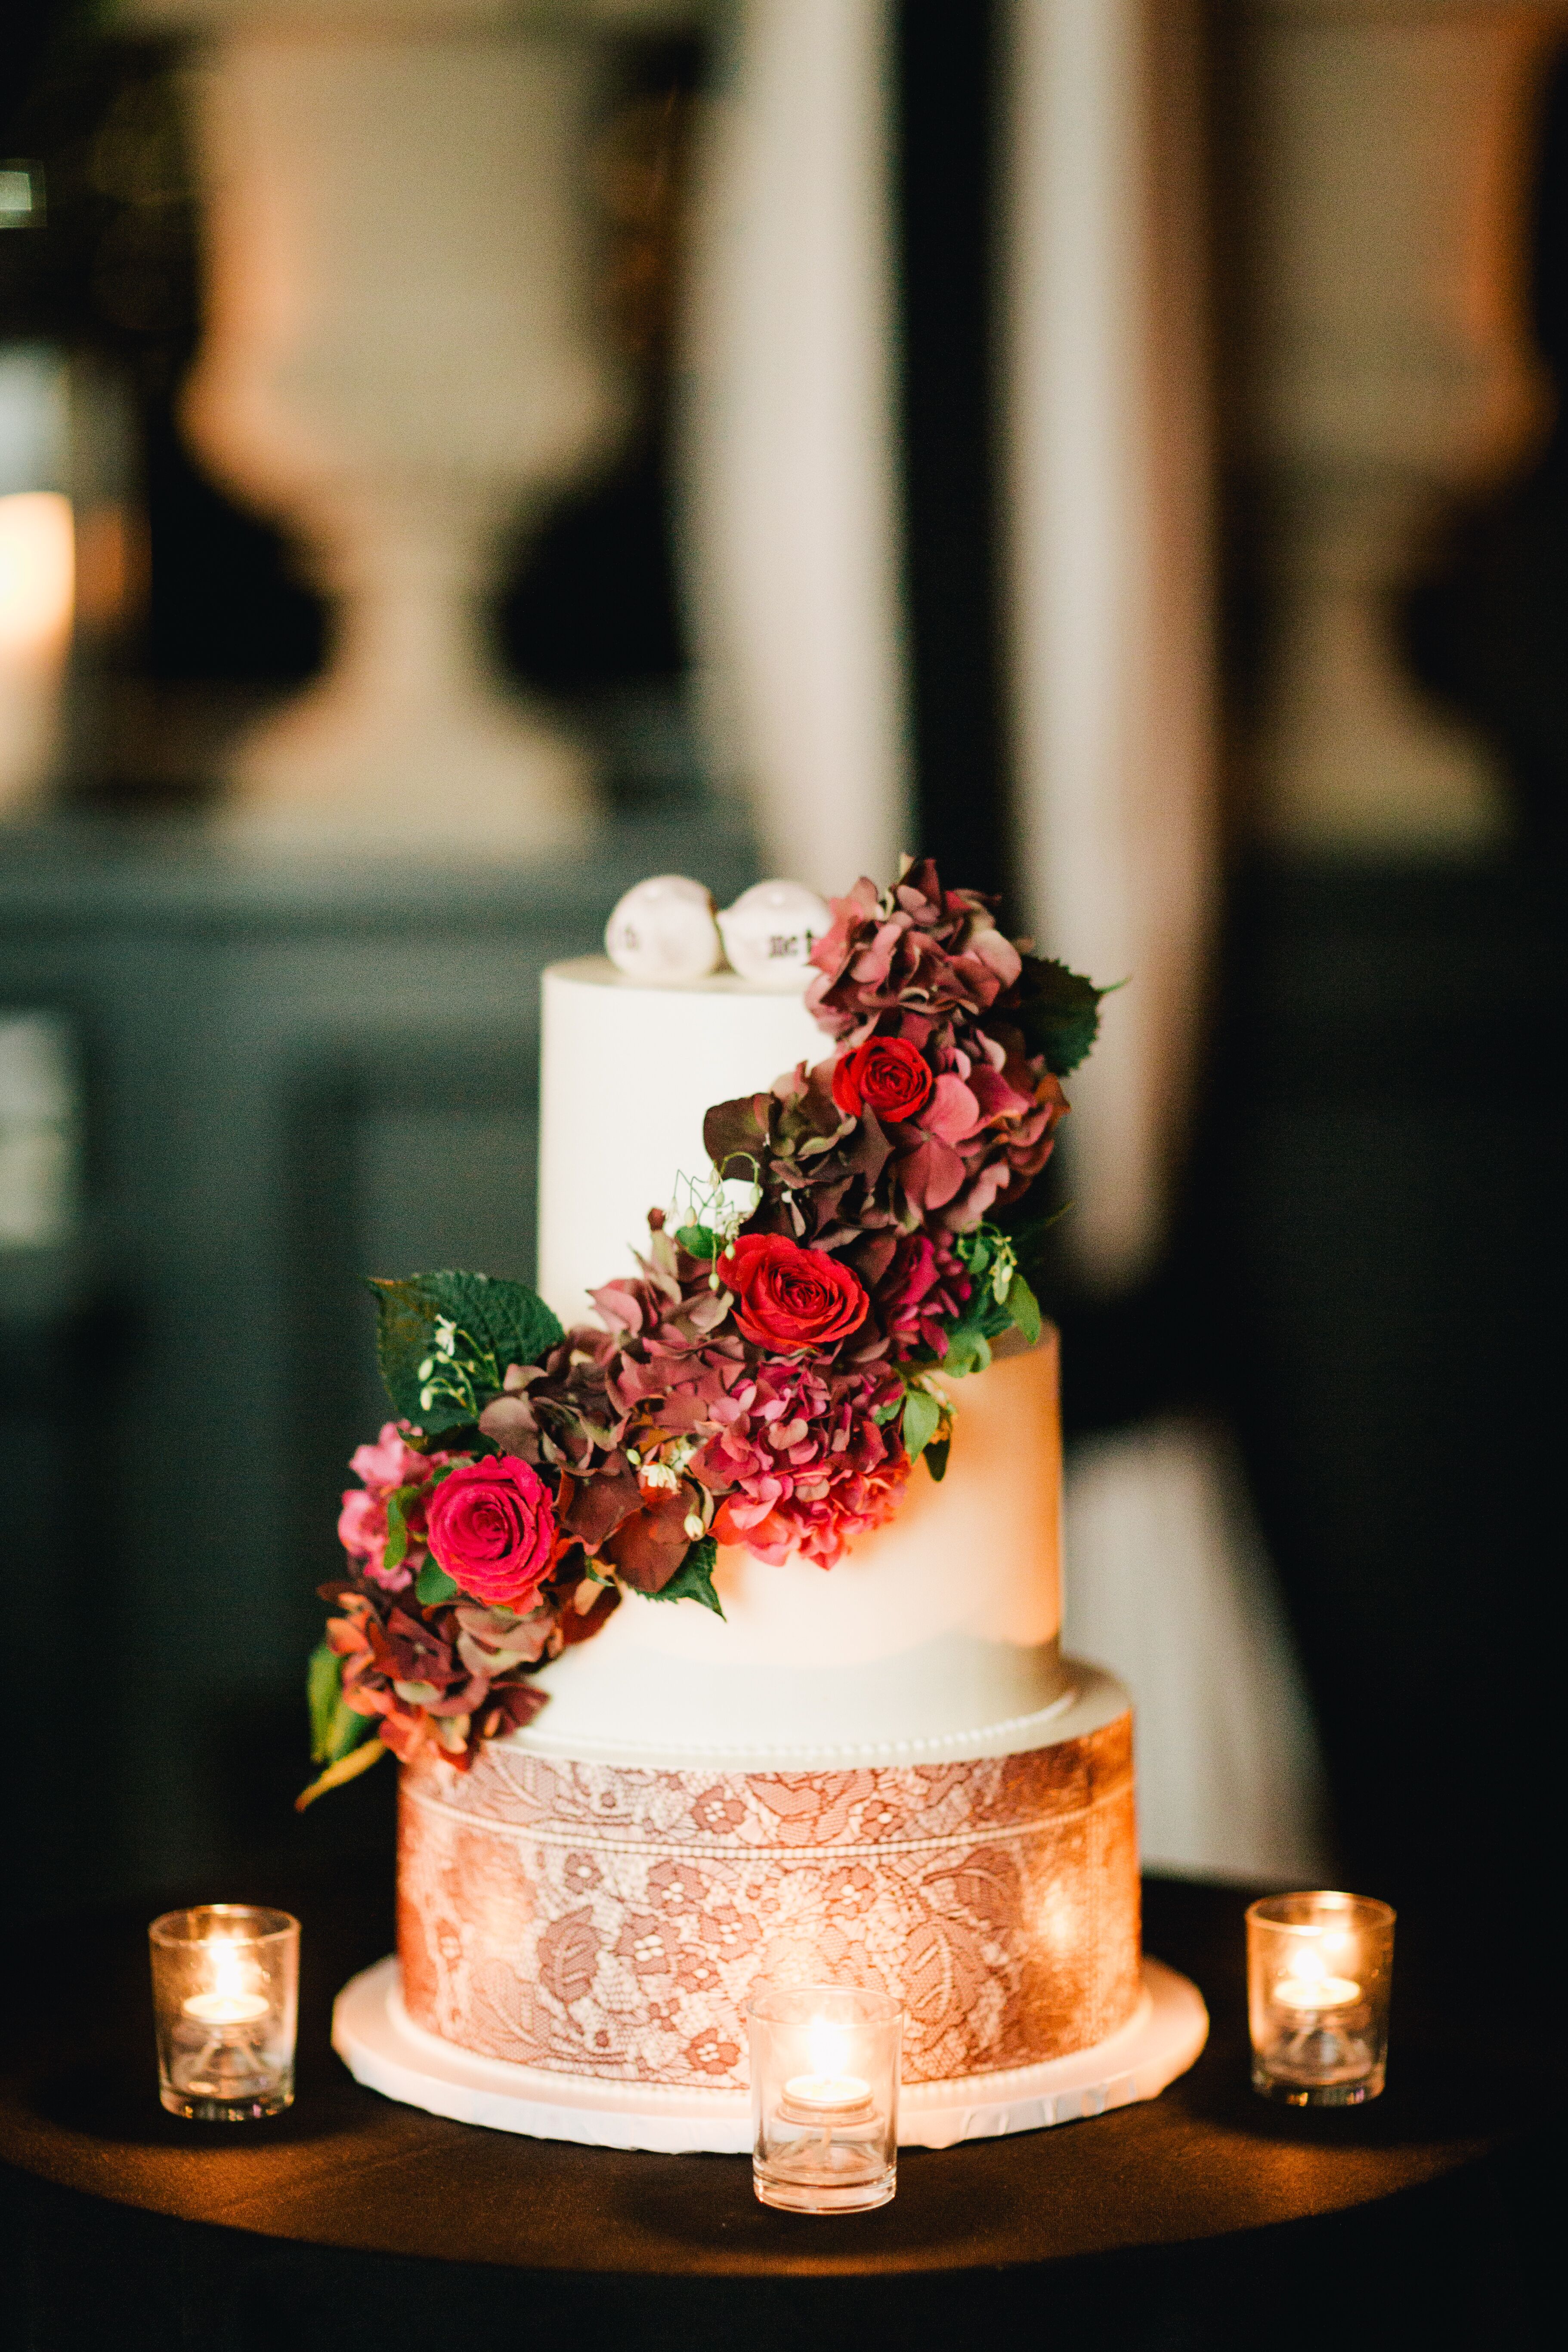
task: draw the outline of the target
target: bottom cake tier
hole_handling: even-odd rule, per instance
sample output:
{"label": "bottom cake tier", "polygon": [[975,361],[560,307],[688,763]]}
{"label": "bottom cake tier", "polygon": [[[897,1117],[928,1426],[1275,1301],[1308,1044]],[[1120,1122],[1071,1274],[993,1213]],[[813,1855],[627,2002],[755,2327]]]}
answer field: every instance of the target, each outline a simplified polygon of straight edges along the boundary
{"label": "bottom cake tier", "polygon": [[537,1755],[521,1739],[489,1745],[466,1775],[438,1763],[403,1773],[397,1909],[403,2007],[414,2026],[462,2051],[595,2084],[740,2091],[748,2082],[744,2003],[755,1982],[854,1981],[893,1991],[905,2008],[904,2082],[913,2086],[1032,2067],[1095,2047],[1128,2026],[1142,1992],[1131,1714],[1121,1693],[1110,1709],[1102,1703],[1067,1714],[1060,1737],[1017,1752],[805,1769],[656,1769]]}

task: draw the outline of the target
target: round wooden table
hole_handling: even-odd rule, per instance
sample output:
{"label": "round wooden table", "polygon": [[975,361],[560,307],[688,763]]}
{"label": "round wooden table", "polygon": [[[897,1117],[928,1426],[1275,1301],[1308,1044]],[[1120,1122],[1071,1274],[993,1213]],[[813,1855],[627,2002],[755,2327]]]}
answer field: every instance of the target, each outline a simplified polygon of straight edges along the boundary
{"label": "round wooden table", "polygon": [[1104,2345],[1342,2347],[1387,2339],[1518,2347],[1534,2341],[1533,2263],[1547,2221],[1534,2131],[1554,2105],[1542,2074],[1475,2047],[1489,2012],[1455,1954],[1418,1919],[1401,1919],[1389,2091],[1366,2109],[1303,2113],[1269,2106],[1247,2084],[1241,1892],[1154,1880],[1146,1886],[1147,1947],[1196,1979],[1212,2009],[1212,2039],[1195,2068],[1156,2101],[1044,2132],[902,2156],[897,2200],[875,2215],[806,2220],[759,2207],[744,2158],[631,2154],[537,2142],[450,2123],[387,2102],[353,2084],[328,2046],[332,1993],[391,1943],[390,1865],[384,1861],[316,1885],[244,1890],[297,1911],[305,1928],[298,2101],[283,2118],[238,2127],[185,2124],[163,2113],[155,2095],[142,1914],[103,1916],[12,1938],[5,1983],[0,2155],[10,2271],[5,2307],[24,2313],[26,2352],[87,2344],[235,2352],[235,2347],[539,2347],[554,2332],[647,2347],[973,2344],[1005,2327],[1042,2347],[1074,2327]]}

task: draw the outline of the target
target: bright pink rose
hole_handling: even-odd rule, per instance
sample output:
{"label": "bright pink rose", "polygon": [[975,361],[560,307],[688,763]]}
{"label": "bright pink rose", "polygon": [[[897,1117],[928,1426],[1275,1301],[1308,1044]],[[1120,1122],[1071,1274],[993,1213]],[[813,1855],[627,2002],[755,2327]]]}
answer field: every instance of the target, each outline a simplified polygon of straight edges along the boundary
{"label": "bright pink rose", "polygon": [[426,1503],[427,1543],[435,1559],[466,1592],[479,1601],[515,1609],[545,1580],[556,1553],[556,1524],[549,1488],[530,1465],[510,1454],[459,1465],[437,1486]]}
{"label": "bright pink rose", "polygon": [[720,1279],[735,1294],[735,1321],[743,1337],[770,1350],[833,1347],[860,1326],[868,1313],[868,1294],[855,1273],[825,1252],[804,1248],[784,1235],[742,1235],[719,1261]]}

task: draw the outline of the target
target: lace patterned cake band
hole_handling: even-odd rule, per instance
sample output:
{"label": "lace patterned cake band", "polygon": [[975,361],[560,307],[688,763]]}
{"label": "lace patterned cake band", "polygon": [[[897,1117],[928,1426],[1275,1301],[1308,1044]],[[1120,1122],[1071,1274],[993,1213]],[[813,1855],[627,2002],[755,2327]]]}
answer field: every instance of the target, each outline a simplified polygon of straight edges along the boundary
{"label": "lace patterned cake band", "polygon": [[404,1769],[398,1924],[405,2005],[416,2023],[468,2050],[565,2074],[679,2087],[745,2084],[743,2003],[755,1981],[848,1980],[894,1991],[906,2007],[905,2080],[932,2082],[1028,2065],[1096,2044],[1126,2022],[1139,1997],[1140,1926],[1131,1715],[1023,1755],[937,1764],[809,1771],[661,1770],[545,1759],[505,1742],[488,1744],[466,1775],[433,1761]]}

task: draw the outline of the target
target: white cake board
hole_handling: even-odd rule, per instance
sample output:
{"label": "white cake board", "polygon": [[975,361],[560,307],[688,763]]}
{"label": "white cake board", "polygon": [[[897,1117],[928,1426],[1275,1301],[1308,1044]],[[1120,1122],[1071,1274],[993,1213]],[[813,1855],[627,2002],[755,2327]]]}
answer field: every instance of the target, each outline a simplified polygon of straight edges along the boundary
{"label": "white cake board", "polygon": [[[463,2122],[542,2138],[660,2152],[748,2153],[753,2136],[749,2094],[731,2090],[668,2089],[576,2078],[470,2053],[429,2033],[408,2018],[402,2000],[397,1960],[390,1957],[351,1980],[334,2003],[332,2044],[358,2082],[395,2100]],[[1155,2095],[1195,2061],[1208,2035],[1208,2016],[1202,1997],[1190,1980],[1157,1961],[1145,1958],[1143,1993],[1129,2024],[1100,2044],[1071,2056],[1009,2072],[906,2086],[900,2092],[900,2144],[933,2147],[1065,2123]]]}

